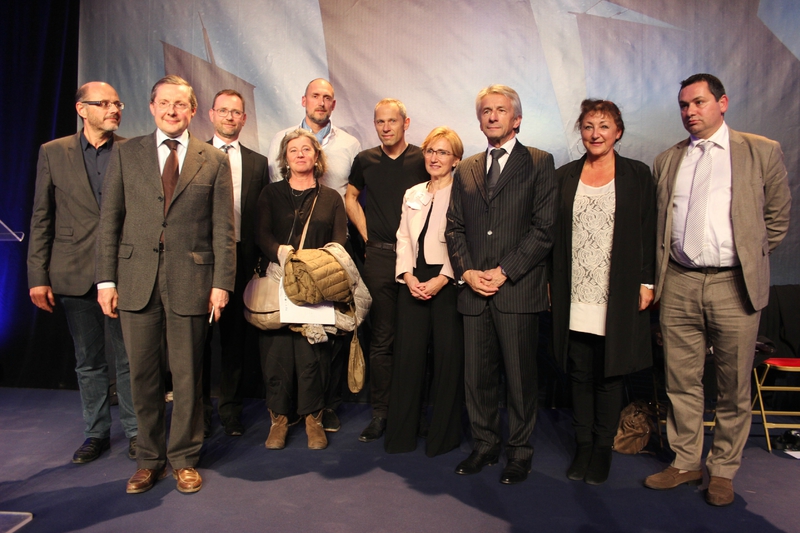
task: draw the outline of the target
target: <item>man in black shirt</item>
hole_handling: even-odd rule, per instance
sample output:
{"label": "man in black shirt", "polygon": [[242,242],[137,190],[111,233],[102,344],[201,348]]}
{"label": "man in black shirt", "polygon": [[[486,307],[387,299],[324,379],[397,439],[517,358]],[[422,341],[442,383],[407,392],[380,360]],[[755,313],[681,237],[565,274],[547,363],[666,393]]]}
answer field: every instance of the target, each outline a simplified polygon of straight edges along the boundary
{"label": "man in black shirt", "polygon": [[105,317],[98,302],[94,283],[95,261],[95,244],[102,200],[102,186],[113,148],[125,140],[114,133],[119,127],[124,107],[114,87],[104,82],[88,82],[77,91],[75,107],[84,124],[78,133],[42,144],[39,154],[27,263],[30,298],[38,308],[51,313],[56,305],[62,306],[74,344],[78,380],[85,426],[85,441],[73,455],[72,463],[83,464],[95,460],[110,447],[111,419],[109,385],[110,381],[108,359],[114,359],[116,371],[116,386],[121,425],[129,441],[128,456],[135,459],[138,430],[131,392],[129,364],[119,319]]}
{"label": "man in black shirt", "polygon": [[[402,199],[406,189],[429,179],[420,148],[406,142],[405,133],[410,123],[404,104],[398,100],[386,98],[377,103],[374,113],[374,124],[382,145],[361,152],[356,156],[351,170],[345,201],[348,218],[357,229],[366,244],[366,256],[364,268],[364,278],[373,300],[370,312],[372,331],[369,353],[370,361],[370,391],[373,410],[372,420],[358,438],[363,442],[370,442],[379,438],[385,430],[392,370],[392,347],[394,338],[396,303],[399,287],[395,279],[395,254],[396,232],[400,223]],[[359,204],[358,196],[366,186],[365,209]]]}

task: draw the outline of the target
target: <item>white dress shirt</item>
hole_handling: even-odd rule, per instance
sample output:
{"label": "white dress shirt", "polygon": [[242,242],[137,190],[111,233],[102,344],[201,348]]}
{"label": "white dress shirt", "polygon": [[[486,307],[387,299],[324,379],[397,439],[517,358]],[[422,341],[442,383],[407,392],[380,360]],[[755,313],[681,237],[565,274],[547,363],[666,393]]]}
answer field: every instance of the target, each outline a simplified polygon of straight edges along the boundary
{"label": "white dress shirt", "polygon": [[[517,142],[515,134],[514,136],[499,148],[505,149],[506,153],[497,159],[500,167],[501,174],[510,154]],[[491,152],[496,147],[490,145],[487,149],[486,173],[488,174],[492,163],[492,159]]]}
{"label": "white dress shirt", "polygon": [[215,135],[212,140],[213,147],[221,150],[223,146],[229,145],[230,147],[227,153],[230,165],[233,185],[234,212],[235,232],[235,239],[238,243],[241,239],[242,200],[241,196],[242,190],[242,157],[240,145],[238,140],[227,142]]}
{"label": "white dress shirt", "polygon": [[674,194],[670,257],[680,264],[689,268],[716,267],[729,267],[738,265],[739,261],[734,242],[731,215],[732,185],[729,131],[724,121],[722,125],[708,140],[713,144],[710,148],[712,160],[711,181],[707,202],[703,249],[700,256],[694,261],[683,252],[684,235],[694,171],[702,152],[697,146],[702,139],[690,137],[690,143],[677,175]]}
{"label": "white dress shirt", "polygon": [[177,153],[178,159],[178,167],[179,175],[182,170],[183,164],[187,151],[189,139],[189,135],[188,130],[184,131],[180,137],[174,139],[168,136],[158,128],[156,131],[156,142],[160,173],[163,174],[164,166],[170,152],[170,148],[163,141],[172,139],[178,141]]}

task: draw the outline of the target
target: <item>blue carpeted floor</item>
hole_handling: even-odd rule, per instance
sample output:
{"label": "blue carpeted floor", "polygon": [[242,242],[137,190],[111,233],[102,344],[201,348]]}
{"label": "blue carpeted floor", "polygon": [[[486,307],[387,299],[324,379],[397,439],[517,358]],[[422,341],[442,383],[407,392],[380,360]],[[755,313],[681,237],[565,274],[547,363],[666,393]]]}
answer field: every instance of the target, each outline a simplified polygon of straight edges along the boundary
{"label": "blue carpeted floor", "polygon": [[364,445],[356,438],[371,416],[366,405],[345,404],[340,412],[342,431],[329,435],[329,447],[323,451],[308,451],[303,424],[291,428],[286,450],[270,451],[263,447],[269,425],[262,401],[248,400],[243,418],[248,430],[241,438],[226,437],[218,425],[205,446],[199,468],[205,482],[202,491],[191,496],[178,493],[170,476],[144,495],[126,495],[125,483],[136,467],[126,456],[127,442],[116,420],[112,429],[112,449],[95,462],[84,465],[71,465],[71,455],[83,439],[78,392],[0,388],[0,511],[31,511],[35,517],[21,532],[158,532],[162,531],[303,532],[584,532],[800,532],[800,462],[778,452],[771,455],[765,449],[762,428],[755,424],[736,483],[736,502],[728,508],[713,508],[704,503],[702,488],[684,486],[663,493],[642,488],[642,478],[666,466],[653,455],[615,456],[609,481],[596,487],[568,480],[564,474],[572,455],[569,411],[541,409],[534,435],[533,471],[525,484],[505,487],[498,482],[503,463],[470,477],[456,476],[452,470],[470,451],[466,440],[460,449],[432,459],[425,457],[423,445],[409,454],[387,455],[381,441]]}

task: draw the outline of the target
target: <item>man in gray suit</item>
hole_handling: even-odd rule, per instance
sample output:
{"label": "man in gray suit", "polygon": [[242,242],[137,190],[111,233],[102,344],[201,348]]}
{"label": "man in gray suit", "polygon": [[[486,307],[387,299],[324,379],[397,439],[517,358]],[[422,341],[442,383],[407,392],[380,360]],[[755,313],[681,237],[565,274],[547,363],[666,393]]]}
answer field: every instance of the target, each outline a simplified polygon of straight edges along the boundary
{"label": "man in gray suit", "polygon": [[[145,492],[165,474],[168,459],[180,492],[189,493],[200,490],[203,480],[195,468],[203,442],[202,391],[202,355],[209,319],[218,320],[235,285],[235,251],[232,182],[228,159],[224,153],[188,134],[188,126],[198,107],[193,88],[179,76],[168,76],[156,82],[151,93],[150,109],[158,129],[152,134],[135,138],[114,150],[105,181],[97,251],[98,299],[106,315],[114,317],[119,313],[130,364],[132,390],[139,428],[137,470],[127,483],[127,493]],[[174,396],[168,449],[165,434],[164,380],[168,353]]]}
{"label": "man in gray suit", "polygon": [[456,474],[474,474],[497,462],[502,439],[498,408],[500,364],[505,367],[509,437],[506,447],[507,462],[500,479],[501,483],[512,484],[524,481],[530,471],[533,448],[528,441],[535,423],[538,390],[537,379],[538,313],[548,308],[546,283],[545,260],[552,246],[552,234],[557,202],[554,161],[551,154],[524,146],[516,140],[522,118],[521,104],[517,92],[504,85],[493,85],[480,91],[476,99],[476,110],[482,131],[488,140],[488,149],[463,161],[455,171],[446,232],[448,250],[455,275],[462,285],[457,308],[464,316],[466,401],[474,442],[473,453],[456,467]]}
{"label": "man in gray suit", "polygon": [[681,82],[679,102],[683,124],[691,136],[659,155],[654,162],[658,210],[655,300],[660,300],[660,319],[664,342],[666,385],[671,404],[667,418],[667,435],[676,456],[670,467],[645,479],[645,486],[659,490],[670,489],[684,483],[701,484],[704,397],[702,378],[708,345],[712,345],[718,392],[714,438],[706,463],[710,479],[705,501],[720,507],[734,502],[733,478],[739,468],[751,421],[750,380],[761,308],[767,306],[769,290],[769,253],[777,247],[788,230],[791,199],[781,148],[776,141],[730,129],[723,120],[729,101],[721,81],[710,74],[696,74]]}
{"label": "man in gray suit", "polygon": [[[76,367],[85,423],[85,441],[73,456],[73,463],[82,464],[94,460],[110,447],[111,418],[109,396],[108,356],[114,359],[116,370],[116,386],[121,422],[129,443],[128,455],[134,460],[136,452],[137,428],[131,395],[128,359],[125,352],[119,320],[105,317],[97,301],[94,278],[96,232],[99,223],[102,185],[112,148],[124,140],[114,133],[118,128],[124,106],[114,88],[103,82],[89,82],[76,92],[76,109],[83,122],[83,129],[76,134],[58,139],[42,145],[39,155],[27,264],[31,300],[40,309],[52,313],[57,298],[64,309],[75,349]],[[106,344],[106,330],[110,342]]]}

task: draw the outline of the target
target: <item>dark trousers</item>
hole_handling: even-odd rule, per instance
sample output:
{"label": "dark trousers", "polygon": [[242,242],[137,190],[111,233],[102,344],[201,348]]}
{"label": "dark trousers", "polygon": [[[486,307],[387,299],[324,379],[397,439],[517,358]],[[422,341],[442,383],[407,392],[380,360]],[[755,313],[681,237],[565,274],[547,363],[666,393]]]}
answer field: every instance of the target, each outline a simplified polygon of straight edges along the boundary
{"label": "dark trousers", "polygon": [[396,255],[394,251],[368,247],[364,269],[364,280],[372,298],[372,305],[370,309],[371,337],[369,352],[370,391],[373,416],[387,417],[392,376],[393,343],[395,335],[395,324],[399,284],[394,279]]}
{"label": "dark trousers", "polygon": [[109,438],[112,423],[109,396],[109,372],[108,358],[113,358],[116,370],[116,383],[120,420],[127,438],[137,435],[136,417],[132,400],[128,357],[125,350],[120,320],[105,316],[98,302],[96,289],[92,288],[85,296],[59,296],[59,301],[64,308],[70,333],[73,339],[76,362],[75,370],[77,375],[85,425],[84,437]]}
{"label": "dark trousers", "polygon": [[509,437],[506,447],[506,454],[509,459],[529,459],[533,454],[533,446],[528,442],[535,424],[538,393],[537,351],[538,341],[538,313],[525,314],[503,313],[497,310],[493,300],[489,299],[482,313],[475,316],[464,316],[465,346],[465,383],[466,401],[474,443],[474,450],[486,454],[499,454],[501,441],[501,425],[498,405],[500,364],[505,366]]}
{"label": "dark trousers", "polygon": [[618,427],[623,395],[623,376],[606,377],[604,372],[605,360],[605,337],[581,332],[569,331],[569,357],[573,410],[573,425],[578,445],[593,444],[597,446],[612,446]]}
{"label": "dark trousers", "polygon": [[[149,302],[140,312],[120,311],[123,334],[129,358],[133,401],[138,423],[137,460],[139,468],[158,469],[164,467],[167,461],[176,469],[196,466],[203,441],[202,400],[202,354],[208,323],[208,314],[183,316],[173,312],[170,306],[162,253],[158,272]],[[166,442],[165,407],[165,383],[168,356],[173,386],[173,403],[169,447]]]}
{"label": "dark trousers", "polygon": [[397,331],[395,339],[391,390],[384,446],[388,453],[400,453],[415,450],[417,443],[417,436],[421,412],[421,406],[429,340],[433,341],[433,413],[426,444],[426,454],[431,457],[450,451],[460,445],[461,411],[463,402],[464,340],[462,319],[456,308],[458,291],[455,285],[448,284],[432,299],[424,301],[414,298],[406,286],[400,286],[397,309]]}
{"label": "dark trousers", "polygon": [[234,291],[227,306],[216,325],[210,328],[206,340],[203,357],[203,392],[204,414],[209,420],[214,409],[211,402],[211,382],[212,344],[214,331],[218,331],[221,349],[220,370],[220,390],[218,408],[220,419],[224,424],[227,420],[240,418],[243,409],[242,372],[246,355],[246,339],[251,335],[257,334],[257,330],[244,319],[243,293],[248,282],[254,273],[238,266],[244,264],[241,252],[241,245],[237,242],[237,273]]}
{"label": "dark trousers", "polygon": [[266,406],[277,414],[288,415],[293,407],[293,398],[297,397],[297,413],[302,416],[319,411],[325,406],[324,395],[324,377],[329,371],[331,343],[327,342],[312,345],[302,334],[292,331],[286,328],[273,331],[264,331],[259,334],[259,343],[266,393]]}
{"label": "dark trousers", "polygon": [[346,380],[350,349],[353,332],[349,332],[344,335],[329,336],[331,346],[329,372],[323,379],[325,388],[325,408],[335,410],[341,405],[343,384]]}

